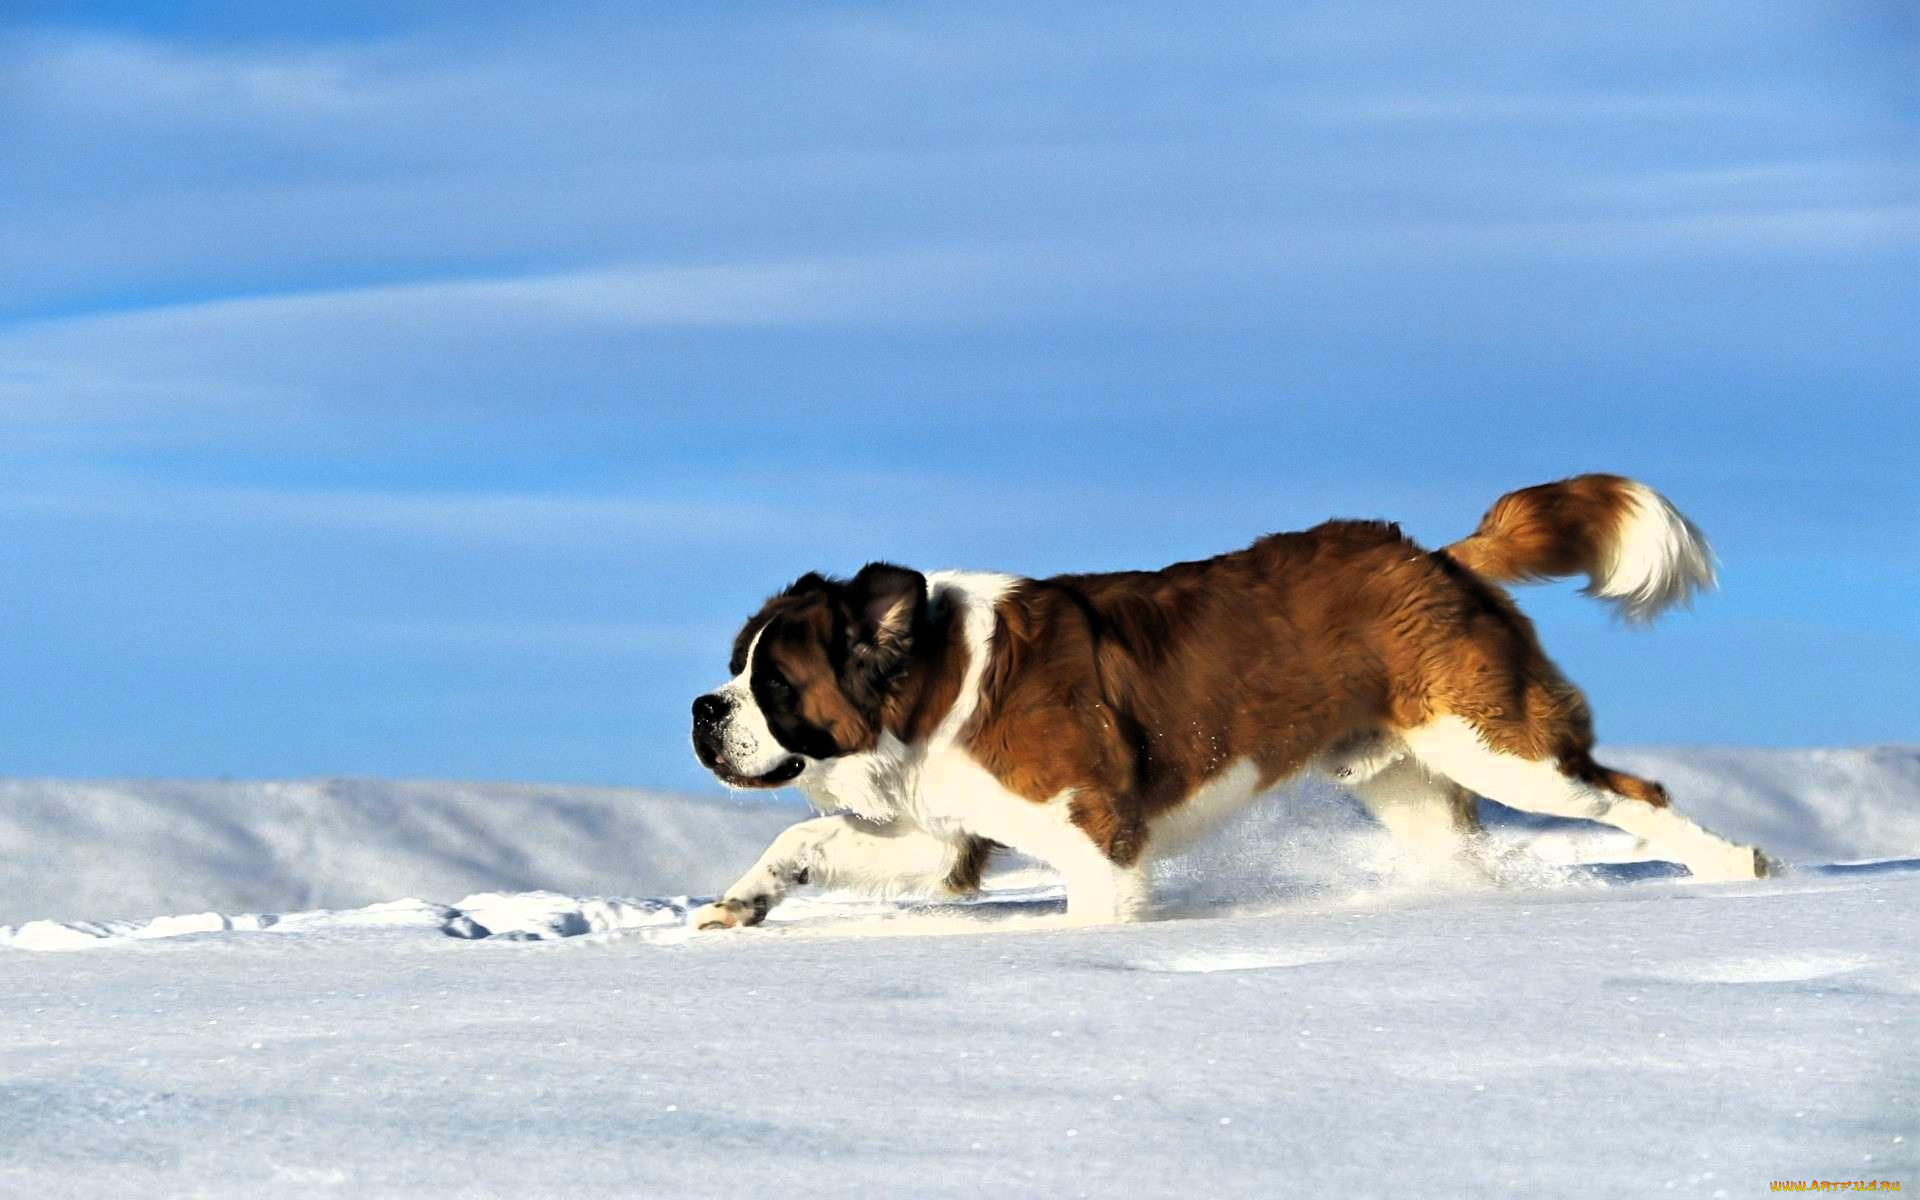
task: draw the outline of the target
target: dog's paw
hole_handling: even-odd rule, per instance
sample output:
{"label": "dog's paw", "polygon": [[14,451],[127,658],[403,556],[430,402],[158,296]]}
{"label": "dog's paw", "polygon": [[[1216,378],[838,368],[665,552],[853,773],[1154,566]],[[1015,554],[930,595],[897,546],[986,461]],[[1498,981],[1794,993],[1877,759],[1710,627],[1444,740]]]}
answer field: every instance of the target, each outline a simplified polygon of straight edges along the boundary
{"label": "dog's paw", "polygon": [[1755,847],[1728,845],[1710,855],[1687,860],[1685,864],[1694,877],[1703,882],[1727,882],[1750,881],[1779,873],[1779,865]]}
{"label": "dog's paw", "polygon": [[1323,753],[1318,762],[1320,770],[1342,784],[1353,787],[1362,784],[1405,759],[1407,754],[1404,743],[1395,737],[1374,733],[1363,733],[1345,738]]}
{"label": "dog's paw", "polygon": [[771,897],[762,895],[746,899],[728,898],[704,905],[689,914],[688,923],[696,932],[757,925],[764,920],[771,906]]}

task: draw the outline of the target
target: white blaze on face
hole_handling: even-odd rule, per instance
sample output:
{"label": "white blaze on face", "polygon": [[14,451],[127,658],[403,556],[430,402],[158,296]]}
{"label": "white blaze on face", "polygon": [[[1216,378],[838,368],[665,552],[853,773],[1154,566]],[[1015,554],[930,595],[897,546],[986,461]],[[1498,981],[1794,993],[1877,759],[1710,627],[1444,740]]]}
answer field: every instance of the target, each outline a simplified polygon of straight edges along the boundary
{"label": "white blaze on face", "polygon": [[750,687],[755,654],[765,630],[764,625],[750,644],[743,670],[715,693],[729,702],[729,712],[720,729],[722,756],[730,769],[742,776],[755,777],[769,773],[789,758],[800,757],[785,749],[773,735]]}

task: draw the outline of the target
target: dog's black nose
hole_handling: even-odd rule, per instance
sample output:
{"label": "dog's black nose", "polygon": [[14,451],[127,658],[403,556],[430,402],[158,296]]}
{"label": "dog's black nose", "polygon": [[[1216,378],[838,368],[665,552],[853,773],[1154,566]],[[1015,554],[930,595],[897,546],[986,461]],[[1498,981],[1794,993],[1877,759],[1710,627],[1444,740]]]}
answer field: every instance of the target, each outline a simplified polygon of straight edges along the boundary
{"label": "dog's black nose", "polygon": [[692,709],[695,728],[707,728],[718,724],[726,715],[730,706],[725,698],[716,694],[708,694],[698,697],[693,703]]}

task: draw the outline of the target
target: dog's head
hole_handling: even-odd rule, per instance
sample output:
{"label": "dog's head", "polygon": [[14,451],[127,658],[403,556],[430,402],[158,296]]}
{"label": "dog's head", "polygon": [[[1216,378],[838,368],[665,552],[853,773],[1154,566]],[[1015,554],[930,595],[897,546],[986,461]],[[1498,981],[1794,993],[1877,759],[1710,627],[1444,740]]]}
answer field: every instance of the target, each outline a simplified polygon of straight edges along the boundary
{"label": "dog's head", "polygon": [[736,787],[776,788],[799,778],[815,763],[872,749],[879,739],[883,710],[910,662],[915,639],[927,622],[927,581],[919,572],[883,563],[871,563],[849,581],[808,574],[771,599],[747,622],[734,641],[728,682],[694,701],[692,737],[696,757],[723,782]]}

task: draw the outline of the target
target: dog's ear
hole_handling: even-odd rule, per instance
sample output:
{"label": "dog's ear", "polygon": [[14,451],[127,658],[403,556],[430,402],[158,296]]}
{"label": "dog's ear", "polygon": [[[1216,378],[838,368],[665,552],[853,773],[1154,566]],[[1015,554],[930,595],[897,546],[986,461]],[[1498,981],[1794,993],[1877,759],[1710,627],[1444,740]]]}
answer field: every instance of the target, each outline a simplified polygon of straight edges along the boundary
{"label": "dog's ear", "polygon": [[780,597],[796,597],[818,592],[832,593],[838,585],[816,572],[808,572],[797,579],[780,593]]}
{"label": "dog's ear", "polygon": [[921,572],[877,561],[864,566],[850,583],[850,599],[859,621],[855,645],[869,645],[874,651],[883,653],[905,648],[927,609],[927,582]]}
{"label": "dog's ear", "polygon": [[878,703],[884,696],[887,684],[907,660],[915,637],[924,623],[928,605],[926,579],[920,572],[890,564],[877,562],[866,565],[847,586],[846,599],[849,608],[847,669],[849,689],[863,702]]}

